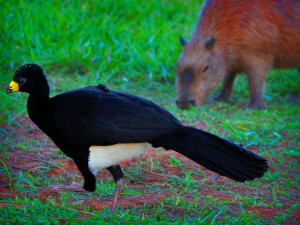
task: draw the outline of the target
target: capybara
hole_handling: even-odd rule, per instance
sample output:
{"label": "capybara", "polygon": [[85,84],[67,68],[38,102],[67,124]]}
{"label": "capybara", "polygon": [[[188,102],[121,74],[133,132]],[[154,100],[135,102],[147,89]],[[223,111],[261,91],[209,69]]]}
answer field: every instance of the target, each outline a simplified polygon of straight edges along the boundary
{"label": "capybara", "polygon": [[246,73],[248,80],[248,84],[250,95],[250,100],[249,107],[253,109],[262,109],[266,106],[263,100],[263,90],[267,75],[272,68],[300,68],[300,0],[207,0],[204,6],[195,30],[189,42],[180,37],[180,41],[183,46],[183,50],[177,64],[176,91],[176,103],[179,108],[185,109],[192,105],[197,106],[203,105],[206,99],[222,80],[223,86],[221,93],[215,99],[219,101],[228,101],[231,94],[235,78],[238,73]]}

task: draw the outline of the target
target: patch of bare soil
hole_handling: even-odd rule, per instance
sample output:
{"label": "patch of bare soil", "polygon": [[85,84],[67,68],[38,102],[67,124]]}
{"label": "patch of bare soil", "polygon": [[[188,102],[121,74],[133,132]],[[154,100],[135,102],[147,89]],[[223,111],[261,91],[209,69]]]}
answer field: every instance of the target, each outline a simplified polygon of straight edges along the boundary
{"label": "patch of bare soil", "polygon": [[[176,152],[172,151],[161,152],[151,149],[138,158],[127,161],[121,163],[121,167],[129,167],[136,163],[146,162],[142,170],[142,176],[138,182],[133,182],[125,178],[125,186],[140,190],[143,196],[129,197],[121,197],[118,204],[119,208],[127,208],[146,205],[154,205],[164,201],[173,194],[168,191],[170,186],[168,179],[175,176],[183,177],[182,168],[177,167],[169,164],[170,156],[175,157],[181,161],[189,171],[197,171],[197,175],[193,174],[193,178],[199,180],[201,183],[198,188],[199,196],[210,196],[218,201],[228,201],[228,204],[233,205],[232,210],[240,210],[239,205],[239,201],[235,199],[238,192],[241,196],[251,196],[254,198],[264,198],[263,205],[274,202],[274,197],[270,186],[266,184],[258,188],[252,188],[244,184],[238,183],[232,184],[228,178],[218,176],[214,173],[201,167],[197,164]],[[29,170],[38,175],[40,166],[49,166],[48,177],[64,177],[66,184],[70,184],[74,179],[74,174],[76,182],[82,183],[82,178],[73,161],[66,157],[58,156],[53,151],[56,147],[50,140],[46,138],[46,144],[37,152],[27,152],[23,151],[17,147],[8,147],[7,154],[5,161],[11,174],[17,174],[21,171],[25,172]],[[271,221],[280,214],[288,214],[287,210],[294,204],[299,202],[300,193],[299,189],[284,190],[284,185],[282,188],[285,192],[290,194],[289,197],[281,195],[276,197],[282,204],[282,208],[269,208],[258,205],[245,206],[245,210],[263,218],[267,219]],[[16,139],[22,138],[26,140],[36,139],[37,140],[45,140],[45,135],[26,117],[21,117],[17,119],[18,126],[12,127]],[[9,188],[11,180],[8,174],[0,174],[0,199],[13,199],[17,196],[25,195],[12,188]],[[111,206],[111,196],[106,196],[105,199],[98,200],[94,199],[76,201],[69,203],[87,206],[93,209],[99,211]],[[146,193],[144,187],[153,184],[167,188],[162,188],[163,192],[157,193]],[[286,224],[294,224],[300,221],[300,215],[299,211],[294,211],[290,217],[286,220]],[[165,171],[163,174],[151,168],[151,164],[158,159],[160,165]],[[111,175],[106,171],[102,171],[98,176],[97,180],[104,179],[111,179]],[[201,129],[207,129],[207,124],[200,123],[195,126]],[[170,213],[180,213],[180,209],[169,209]],[[191,197],[182,196],[186,202],[192,202]],[[1,202],[0,207],[6,207],[7,203]],[[199,208],[206,203],[199,201]],[[291,171],[287,176],[294,177],[294,175]],[[20,209],[20,205],[16,204],[12,206]],[[26,134],[22,128],[26,128]],[[35,196],[38,196],[38,189]],[[47,160],[51,157],[51,161]],[[47,187],[39,187],[42,189]]]}

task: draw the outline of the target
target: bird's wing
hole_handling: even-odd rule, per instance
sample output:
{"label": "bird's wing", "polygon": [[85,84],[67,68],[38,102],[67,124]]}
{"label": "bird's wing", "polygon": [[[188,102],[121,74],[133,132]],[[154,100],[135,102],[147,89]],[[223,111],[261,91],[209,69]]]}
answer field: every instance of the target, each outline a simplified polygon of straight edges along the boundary
{"label": "bird's wing", "polygon": [[175,128],[179,126],[180,122],[172,115],[164,109],[149,101],[136,96],[115,91],[105,90],[98,87],[90,87],[64,93],[51,99],[51,114],[55,114],[53,124],[56,124],[59,131],[69,142],[74,144],[95,145],[107,145],[119,143],[125,143],[148,142],[161,136],[171,131]]}

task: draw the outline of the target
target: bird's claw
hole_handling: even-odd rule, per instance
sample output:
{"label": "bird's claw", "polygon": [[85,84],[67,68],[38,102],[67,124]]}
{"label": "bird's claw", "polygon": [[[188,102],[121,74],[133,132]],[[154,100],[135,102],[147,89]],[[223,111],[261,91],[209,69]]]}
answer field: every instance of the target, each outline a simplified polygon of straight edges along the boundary
{"label": "bird's claw", "polygon": [[51,195],[54,195],[56,201],[58,202],[59,200],[59,188],[56,186],[50,186],[50,187],[43,189],[39,194],[39,198],[42,203],[46,203],[47,198]]}

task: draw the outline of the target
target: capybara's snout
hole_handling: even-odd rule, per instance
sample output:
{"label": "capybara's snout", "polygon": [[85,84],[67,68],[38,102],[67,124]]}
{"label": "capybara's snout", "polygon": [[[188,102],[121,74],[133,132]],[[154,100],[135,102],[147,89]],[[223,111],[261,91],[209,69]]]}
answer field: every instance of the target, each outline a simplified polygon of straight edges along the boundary
{"label": "capybara's snout", "polygon": [[175,102],[178,108],[183,109],[189,109],[192,105],[193,107],[197,106],[197,100],[195,99],[186,100],[184,99],[176,99]]}

